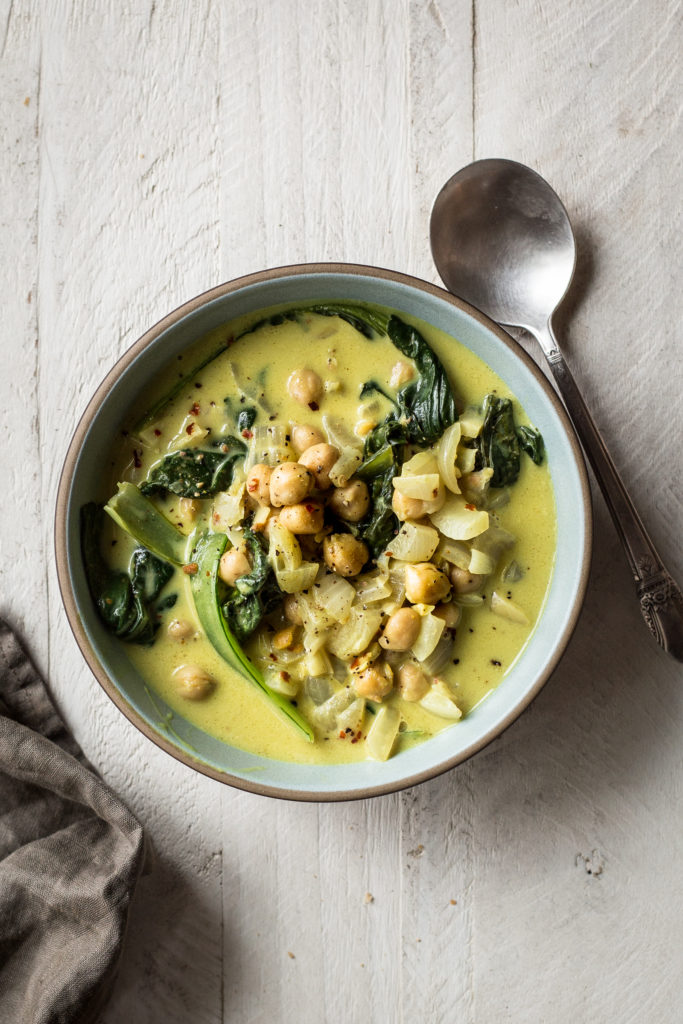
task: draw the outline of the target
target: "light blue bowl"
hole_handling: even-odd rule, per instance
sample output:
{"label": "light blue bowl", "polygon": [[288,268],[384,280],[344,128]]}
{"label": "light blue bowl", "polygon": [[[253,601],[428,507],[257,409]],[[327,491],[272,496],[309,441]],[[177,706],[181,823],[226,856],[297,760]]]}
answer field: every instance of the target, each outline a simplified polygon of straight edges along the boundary
{"label": "light blue bowl", "polygon": [[[508,726],[534,698],[559,661],[574,628],[586,590],[591,546],[591,509],[588,482],[581,452],[566,413],[538,367],[509,336],[476,310],[442,290],[420,280],[381,269],[342,264],[290,266],[251,275],[212,289],[181,307],[150,330],[119,360],[92,398],[74,435],[62,471],[56,511],[56,552],[60,589],[72,630],[91,669],[112,700],[137,727],[162,748],[186,764],[218,780],[256,793],[301,800],[341,800],[387,793],[419,783],[453,767],[482,748]],[[212,738],[173,712],[171,731],[166,723],[171,710],[159,696],[151,697],[122,647],[104,628],[91,601],[82,563],[79,533],[79,507],[101,494],[100,467],[125,414],[163,366],[207,332],[238,317],[279,304],[348,299],[385,306],[419,318],[452,335],[488,364],[520,399],[531,422],[539,428],[546,442],[557,510],[557,551],[552,579],[542,615],[524,651],[498,687],[461,722],[429,740],[382,763],[372,762],[328,766],[300,765],[258,757]]]}

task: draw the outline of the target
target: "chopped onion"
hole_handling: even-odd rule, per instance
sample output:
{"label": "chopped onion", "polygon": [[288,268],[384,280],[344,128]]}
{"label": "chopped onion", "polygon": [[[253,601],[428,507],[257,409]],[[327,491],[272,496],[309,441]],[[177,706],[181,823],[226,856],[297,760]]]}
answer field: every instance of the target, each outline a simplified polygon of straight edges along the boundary
{"label": "chopped onion", "polygon": [[[488,529],[472,542],[472,559],[468,571],[479,574],[491,574],[503,553],[514,545],[516,539],[513,534],[492,522]],[[484,565],[487,558],[490,568],[475,568],[475,565]]]}
{"label": "chopped onion", "polygon": [[457,495],[450,495],[442,509],[431,514],[431,522],[446,536],[455,540],[467,540],[477,536],[485,531],[489,525],[489,514],[485,511],[479,511],[475,508],[468,508],[464,498]]}
{"label": "chopped onion", "polygon": [[327,415],[323,415],[322,420],[324,428],[327,434],[329,443],[337,448],[341,451],[345,448],[353,448],[359,451],[362,449],[362,443],[358,437],[351,431],[348,428],[343,421],[331,417]]}
{"label": "chopped onion", "polygon": [[302,562],[300,566],[294,569],[275,569],[276,578],[281,591],[287,594],[296,594],[301,592],[310,588],[314,582],[319,571],[319,567],[318,563],[308,562]]}
{"label": "chopped onion", "polygon": [[438,470],[437,458],[432,450],[417,452],[412,458],[403,463],[401,470],[401,477],[406,477],[421,476],[427,474],[436,474]]}
{"label": "chopped onion", "polygon": [[321,648],[317,652],[306,655],[305,662],[306,673],[310,676],[332,676],[332,667],[328,656],[325,650]]}
{"label": "chopped onion", "polygon": [[437,559],[444,560],[466,571],[469,571],[471,556],[471,550],[469,546],[463,542],[444,539],[440,543],[436,551]]}
{"label": "chopped onion", "polygon": [[466,570],[475,575],[489,576],[493,571],[496,563],[488,554],[472,547],[469,565]]}
{"label": "chopped onion", "polygon": [[450,662],[454,646],[454,634],[453,630],[445,630],[431,654],[421,662],[421,667],[428,675],[433,676],[438,675],[445,667]]}
{"label": "chopped onion", "polygon": [[473,448],[469,448],[461,445],[459,449],[457,458],[458,466],[462,474],[470,472],[475,469],[477,450]]}
{"label": "chopped onion", "polygon": [[263,463],[273,467],[284,461],[296,461],[296,456],[287,438],[286,428],[281,424],[255,425],[245,462],[245,469],[249,469],[256,464]]}
{"label": "chopped onion", "polygon": [[493,475],[493,469],[488,467],[477,471],[464,474],[461,479],[462,490],[469,502],[478,506],[486,504],[490,483]]}
{"label": "chopped onion", "polygon": [[429,691],[419,702],[422,707],[433,714],[447,719],[458,720],[462,717],[462,712],[455,702],[451,693],[443,680],[436,680],[432,685]]}
{"label": "chopped onion", "polygon": [[481,431],[483,424],[483,417],[480,411],[473,408],[469,408],[459,417],[459,424],[462,436],[465,438],[474,438],[478,436]]}
{"label": "chopped onion", "polygon": [[344,730],[349,729],[353,733],[357,733],[361,728],[365,712],[365,700],[362,698],[357,698],[344,710],[337,715],[336,725],[339,730]]}
{"label": "chopped onion", "polygon": [[528,625],[529,621],[527,616],[521,607],[508,598],[494,591],[491,597],[491,610],[496,614],[512,622],[524,625]]}
{"label": "chopped onion", "polygon": [[441,481],[438,473],[409,476],[398,476],[393,479],[393,486],[398,492],[407,497],[431,502],[437,498]]}
{"label": "chopped onion", "polygon": [[397,736],[401,719],[398,709],[391,705],[383,705],[378,711],[366,738],[366,747],[371,757],[377,760],[385,761],[389,758]]}
{"label": "chopped onion", "polygon": [[327,646],[330,651],[338,657],[347,661],[351,658],[363,652],[368,647],[381,625],[382,614],[380,610],[374,607],[370,608],[364,608],[358,605],[352,605],[347,623],[334,625],[330,630]]}
{"label": "chopped onion", "polygon": [[423,661],[433,652],[437,645],[445,627],[445,621],[439,617],[430,613],[423,616],[421,621],[419,634],[412,648],[412,652],[417,661]]}
{"label": "chopped onion", "polygon": [[339,487],[344,487],[359,467],[362,461],[362,454],[361,449],[349,446],[345,446],[341,450],[340,456],[329,471],[329,478],[333,485]]}
{"label": "chopped onion", "polygon": [[270,689],[286,697],[294,697],[298,693],[299,687],[299,682],[292,677],[289,673],[284,673],[280,671],[270,671],[266,677],[266,683]]}
{"label": "chopped onion", "polygon": [[458,481],[460,470],[456,464],[458,446],[461,436],[461,426],[459,422],[455,422],[445,430],[437,446],[437,458],[439,472],[444,483],[449,490],[457,494],[461,493]]}
{"label": "chopped onion", "polygon": [[309,677],[305,684],[305,693],[312,701],[316,706],[324,703],[333,694],[333,688],[331,680],[326,677]]}
{"label": "chopped onion", "polygon": [[390,556],[396,559],[415,563],[429,560],[438,546],[439,538],[437,530],[427,525],[406,521],[388,547],[387,552]]}
{"label": "chopped onion", "polygon": [[211,527],[218,532],[225,532],[226,528],[235,526],[244,519],[244,497],[245,485],[242,481],[234,485],[227,491],[216,494],[213,501],[211,516]]}
{"label": "chopped onion", "polygon": [[323,609],[338,622],[345,622],[348,618],[351,607],[356,597],[356,592],[352,584],[336,573],[327,573],[315,585],[312,592],[313,599],[317,605]]}
{"label": "chopped onion", "polygon": [[323,731],[329,731],[335,728],[337,716],[349,706],[356,696],[349,687],[343,687],[311,711],[310,716],[314,723]]}

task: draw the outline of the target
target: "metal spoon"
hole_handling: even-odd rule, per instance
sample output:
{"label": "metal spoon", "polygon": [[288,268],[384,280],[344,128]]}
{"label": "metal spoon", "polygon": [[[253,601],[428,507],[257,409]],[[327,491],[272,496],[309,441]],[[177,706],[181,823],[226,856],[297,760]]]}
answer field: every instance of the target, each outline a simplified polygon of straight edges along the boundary
{"label": "metal spoon", "polygon": [[552,328],[552,318],[572,280],[576,259],[575,243],[569,218],[558,196],[540,175],[520,163],[503,159],[487,159],[472,163],[455,174],[444,186],[435,201],[430,222],[431,249],[436,266],[447,288],[503,325],[522,327],[532,334],[542,347],[559,390],[605,498],[626,553],[634,578],[642,614],[655,640],[672,656],[683,662],[683,594],[662,563],[634,507],[560,351]]}

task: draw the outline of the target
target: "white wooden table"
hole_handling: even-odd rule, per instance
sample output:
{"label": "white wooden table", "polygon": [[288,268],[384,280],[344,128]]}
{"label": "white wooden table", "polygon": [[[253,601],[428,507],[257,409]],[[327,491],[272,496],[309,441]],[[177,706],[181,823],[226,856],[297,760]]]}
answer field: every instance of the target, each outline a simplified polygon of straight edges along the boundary
{"label": "white wooden table", "polygon": [[681,9],[676,0],[599,4],[592,0],[235,0],[227,2],[0,0],[0,254],[4,292],[0,375],[3,500],[0,533],[1,612],[21,631],[83,748],[148,828],[157,852],[156,869],[140,884],[118,982],[103,1024],[430,1022],[641,1022],[663,1024],[683,1019],[683,671],[652,644],[639,615],[629,574],[600,496],[595,494],[595,558],[585,610],[562,663],[531,709],[495,744],[456,771],[404,794],[349,805],[292,805],[237,792],[190,772],[143,738],[106,699],[80,657],[60,604],[53,561],[52,516],[61,461],[76,421],[95,387],[118,356],[162,314],[215,283],[270,265],[327,259],[373,263],[437,280],[428,249],[428,215],[441,182],[475,157],[509,156],[537,167],[564,198],[578,234],[581,262],[561,330],[570,361],[629,488],[671,572],[683,580],[681,488]]}

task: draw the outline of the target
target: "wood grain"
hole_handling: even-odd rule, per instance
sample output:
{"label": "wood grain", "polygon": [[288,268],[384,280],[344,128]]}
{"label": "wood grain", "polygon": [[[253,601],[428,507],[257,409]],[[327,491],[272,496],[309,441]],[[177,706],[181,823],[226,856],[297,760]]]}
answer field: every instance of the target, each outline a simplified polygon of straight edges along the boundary
{"label": "wood grain", "polygon": [[577,230],[581,261],[560,325],[569,360],[661,553],[678,579],[683,578],[680,433],[683,420],[680,340],[680,6],[673,0],[635,4],[412,0],[269,0],[181,5],[168,0],[131,0],[128,4],[9,0],[0,4],[0,121],[3,191],[0,256],[7,296],[0,369],[4,499],[0,532],[1,612],[20,628],[87,754],[145,823],[155,849],[155,868],[141,881],[119,979],[102,1024],[398,1021],[557,1024],[579,1020],[668,1023],[683,1014],[683,972],[674,953],[683,939],[680,875],[683,702],[680,667],[652,647],[634,601],[631,582],[602,501],[596,496],[595,555],[587,604],[567,654],[539,698],[517,723],[471,763],[404,794],[347,805],[292,805],[235,792],[190,772],[149,743],[111,706],[84,666],[60,606],[52,553],[52,514],[62,455],[89,396],[115,360],[155,319],[217,282],[270,265],[332,259],[388,265],[436,281],[428,246],[428,212],[442,182],[472,157],[503,155],[526,161],[546,176],[564,199]]}

